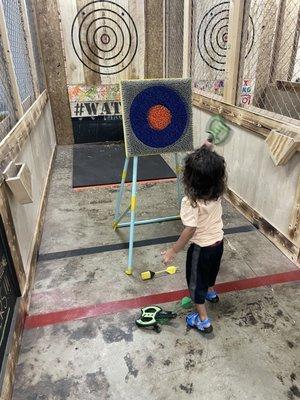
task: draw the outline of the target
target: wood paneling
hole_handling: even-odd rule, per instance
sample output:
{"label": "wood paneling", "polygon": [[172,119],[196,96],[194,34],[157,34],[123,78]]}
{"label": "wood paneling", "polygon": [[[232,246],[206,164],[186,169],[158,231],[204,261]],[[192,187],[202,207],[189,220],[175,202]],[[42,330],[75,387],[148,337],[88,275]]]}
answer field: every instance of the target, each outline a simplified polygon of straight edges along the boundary
{"label": "wood paneling", "polygon": [[145,0],[145,70],[145,76],[147,79],[156,78],[162,78],[164,71],[164,62],[163,57],[164,51],[163,47],[164,43],[163,36],[164,32],[163,25],[163,12],[164,14],[163,0]]}
{"label": "wood paneling", "polygon": [[37,19],[41,45],[47,85],[52,111],[56,134],[58,144],[73,144],[73,133],[70,108],[68,96],[66,75],[65,68],[65,61],[62,44],[58,6],[56,0],[36,0],[35,2]]}
{"label": "wood paneling", "polygon": [[11,160],[12,160],[16,157],[23,147],[31,132],[34,127],[39,119],[47,103],[48,97],[47,93],[45,90],[18,122],[5,138],[4,138],[0,144],[0,168],[4,170]]}

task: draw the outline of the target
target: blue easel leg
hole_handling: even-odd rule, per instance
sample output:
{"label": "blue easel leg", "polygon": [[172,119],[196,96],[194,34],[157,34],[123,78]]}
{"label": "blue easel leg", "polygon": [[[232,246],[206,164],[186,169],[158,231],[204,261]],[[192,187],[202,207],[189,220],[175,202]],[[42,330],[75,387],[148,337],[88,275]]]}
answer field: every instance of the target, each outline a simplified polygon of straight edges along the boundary
{"label": "blue easel leg", "polygon": [[131,209],[130,207],[131,212],[130,227],[129,248],[128,262],[128,266],[125,272],[126,272],[127,275],[132,275],[133,261],[133,251],[135,223],[136,198],[137,188],[137,176],[138,158],[136,155],[133,159],[133,171],[132,182],[131,205]]}
{"label": "blue easel leg", "polygon": [[177,153],[175,153],[175,168],[177,180],[177,191],[178,201],[179,207],[181,207],[181,203],[182,197],[181,193],[180,176],[180,165],[179,158]]}
{"label": "blue easel leg", "polygon": [[130,159],[126,157],[122,173],[121,184],[118,192],[115,210],[115,215],[114,220],[113,227],[116,228],[115,224],[118,219],[120,215],[120,208],[124,192],[125,188],[125,182],[127,175],[129,160]]}

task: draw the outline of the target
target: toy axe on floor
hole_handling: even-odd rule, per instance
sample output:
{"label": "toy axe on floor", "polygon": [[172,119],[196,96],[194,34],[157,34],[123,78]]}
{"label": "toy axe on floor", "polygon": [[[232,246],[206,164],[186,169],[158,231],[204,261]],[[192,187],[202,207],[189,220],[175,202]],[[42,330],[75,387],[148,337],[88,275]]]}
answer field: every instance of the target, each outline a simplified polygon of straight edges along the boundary
{"label": "toy axe on floor", "polygon": [[142,280],[147,280],[155,278],[153,277],[155,276],[166,273],[171,275],[176,273],[179,269],[175,266],[170,266],[165,269],[160,271],[156,271],[156,272],[149,270],[145,271],[140,274]]}

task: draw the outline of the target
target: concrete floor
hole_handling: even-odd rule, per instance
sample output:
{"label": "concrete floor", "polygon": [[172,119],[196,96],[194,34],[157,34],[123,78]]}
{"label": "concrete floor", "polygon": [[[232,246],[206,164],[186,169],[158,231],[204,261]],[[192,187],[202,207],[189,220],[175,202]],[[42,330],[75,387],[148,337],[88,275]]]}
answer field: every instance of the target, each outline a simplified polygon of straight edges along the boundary
{"label": "concrete floor", "polygon": [[[113,399],[191,399],[208,398],[212,400],[225,399],[295,399],[300,397],[299,341],[299,286],[295,283],[284,284],[222,294],[220,304],[210,308],[215,334],[204,337],[195,331],[186,331],[184,320],[186,311],[180,309],[179,316],[169,325],[164,325],[161,334],[138,329],[134,322],[139,310],[133,309],[127,311],[77,320],[25,330],[15,385],[14,400]],[[99,246],[128,241],[128,231],[114,232],[111,227],[116,190],[93,188],[77,192],[72,189],[72,147],[59,147],[53,173],[35,286],[31,303],[30,315],[42,315],[51,311],[59,311],[164,292],[185,289],[184,265],[185,253],[180,254],[175,264],[182,268],[178,274],[143,282],[139,280],[138,274],[145,269],[161,270],[161,251],[167,245],[158,244],[135,249],[135,269],[133,278],[124,274],[127,257],[127,250],[103,251]],[[225,251],[218,282],[226,282],[293,270],[295,266],[228,203],[224,203]],[[146,218],[177,213],[175,183],[158,183],[139,187],[139,217]],[[179,221],[137,228],[137,240],[177,235],[181,228]],[[165,303],[164,309],[173,309],[177,304]]]}

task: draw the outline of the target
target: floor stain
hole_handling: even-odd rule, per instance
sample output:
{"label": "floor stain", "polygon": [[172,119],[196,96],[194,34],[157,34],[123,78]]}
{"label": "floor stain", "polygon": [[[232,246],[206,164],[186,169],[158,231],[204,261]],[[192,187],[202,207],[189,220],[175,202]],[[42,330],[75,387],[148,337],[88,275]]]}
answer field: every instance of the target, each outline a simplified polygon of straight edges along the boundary
{"label": "floor stain", "polygon": [[128,369],[128,372],[125,378],[125,382],[129,382],[128,381],[130,377],[130,376],[137,377],[139,371],[134,367],[132,358],[131,358],[129,353],[127,353],[124,358],[126,364]]}
{"label": "floor stain", "polygon": [[99,368],[99,370],[94,373],[90,373],[86,374],[86,384],[90,392],[91,393],[95,392],[97,393],[101,393],[102,397],[105,393],[105,398],[108,399],[110,398],[109,391],[110,386],[105,374],[101,368]]}
{"label": "floor stain", "polygon": [[292,385],[289,390],[288,393],[288,399],[292,400],[293,399],[296,397],[296,398],[300,398],[300,392],[299,388],[295,385]]}
{"label": "floor stain", "polygon": [[146,359],[146,364],[148,368],[152,367],[154,363],[154,359],[152,355],[149,355]]}
{"label": "floor stain", "polygon": [[296,379],[296,374],[295,373],[291,373],[290,377],[291,381],[295,381]]}
{"label": "floor stain", "polygon": [[69,336],[70,338],[71,339],[77,341],[83,339],[91,339],[96,337],[98,333],[98,331],[96,327],[92,324],[87,324],[83,326],[78,328],[72,332],[73,333]]}
{"label": "floor stain", "polygon": [[132,342],[133,340],[133,329],[132,327],[128,327],[128,331],[127,332],[123,330],[119,327],[111,324],[107,328],[102,331],[103,338],[107,344],[108,343],[120,342],[123,340],[127,342]]}
{"label": "floor stain", "polygon": [[185,384],[187,385],[180,384],[179,388],[183,391],[188,394],[192,394],[193,392],[193,383],[189,383],[191,384]]}

